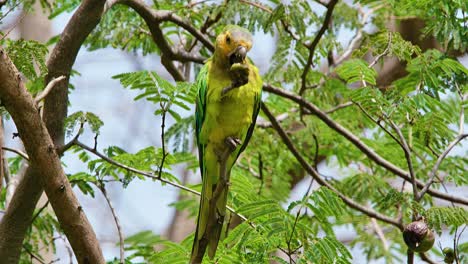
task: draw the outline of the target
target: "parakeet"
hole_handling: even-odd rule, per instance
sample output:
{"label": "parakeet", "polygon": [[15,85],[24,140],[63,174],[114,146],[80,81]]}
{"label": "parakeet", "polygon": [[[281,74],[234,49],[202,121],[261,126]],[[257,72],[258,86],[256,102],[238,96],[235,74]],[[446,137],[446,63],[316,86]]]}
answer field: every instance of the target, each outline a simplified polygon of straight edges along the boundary
{"label": "parakeet", "polygon": [[229,182],[230,171],[239,156],[245,149],[252,135],[260,106],[262,85],[262,81],[257,68],[246,56],[253,44],[252,36],[249,31],[241,27],[233,25],[227,25],[217,37],[213,56],[207,60],[197,77],[198,95],[196,103],[196,133],[199,155],[199,162],[202,179],[202,188],[198,219],[192,251],[191,263],[201,263],[207,247],[210,259],[214,257],[220,238],[226,212],[226,204]]}

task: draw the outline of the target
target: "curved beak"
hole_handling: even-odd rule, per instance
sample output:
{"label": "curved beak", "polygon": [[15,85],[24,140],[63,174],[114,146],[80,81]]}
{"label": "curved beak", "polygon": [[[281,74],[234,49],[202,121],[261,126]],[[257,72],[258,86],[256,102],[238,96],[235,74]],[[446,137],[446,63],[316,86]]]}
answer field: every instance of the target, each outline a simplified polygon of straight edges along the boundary
{"label": "curved beak", "polygon": [[247,53],[247,49],[245,46],[241,45],[239,45],[229,56],[229,60],[231,65],[235,63],[243,63],[246,57]]}

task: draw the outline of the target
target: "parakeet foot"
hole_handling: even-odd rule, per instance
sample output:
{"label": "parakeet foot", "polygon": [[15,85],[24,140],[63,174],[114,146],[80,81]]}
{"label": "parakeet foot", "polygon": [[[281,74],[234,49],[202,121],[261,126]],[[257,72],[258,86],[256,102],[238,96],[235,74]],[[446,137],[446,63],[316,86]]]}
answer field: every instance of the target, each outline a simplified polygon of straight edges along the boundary
{"label": "parakeet foot", "polygon": [[223,89],[222,92],[222,96],[223,96],[230,91],[236,88],[238,88],[248,83],[249,71],[250,71],[248,65],[244,63],[234,63],[231,67],[229,71],[231,82],[231,84]]}
{"label": "parakeet foot", "polygon": [[237,147],[238,146],[242,144],[242,141],[240,139],[233,137],[227,137],[225,140],[225,144],[227,145],[231,152],[235,150]]}
{"label": "parakeet foot", "polygon": [[231,85],[228,86],[224,88],[223,89],[221,93],[222,97],[223,96],[230,91],[236,88],[239,88],[235,86],[231,84]]}

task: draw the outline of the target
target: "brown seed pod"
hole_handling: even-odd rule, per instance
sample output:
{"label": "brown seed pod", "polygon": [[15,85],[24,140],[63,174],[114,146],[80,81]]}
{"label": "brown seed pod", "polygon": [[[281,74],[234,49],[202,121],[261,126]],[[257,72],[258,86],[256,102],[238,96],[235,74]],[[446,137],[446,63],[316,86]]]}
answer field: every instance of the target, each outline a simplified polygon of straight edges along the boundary
{"label": "brown seed pod", "polygon": [[406,244],[409,248],[415,252],[425,252],[432,248],[433,244],[434,246],[435,238],[434,233],[429,229],[427,225],[423,220],[418,220],[420,221],[415,221],[406,226],[403,232],[403,237]]}

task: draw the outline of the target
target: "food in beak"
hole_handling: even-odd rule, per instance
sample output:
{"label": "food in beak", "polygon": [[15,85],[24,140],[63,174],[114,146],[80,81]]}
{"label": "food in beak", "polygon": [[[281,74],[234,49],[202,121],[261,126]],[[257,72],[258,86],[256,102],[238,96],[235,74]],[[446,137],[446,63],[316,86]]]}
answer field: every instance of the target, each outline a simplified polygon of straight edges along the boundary
{"label": "food in beak", "polygon": [[232,53],[229,57],[230,66],[236,63],[243,63],[246,57],[247,51],[246,47],[242,46],[238,46]]}

